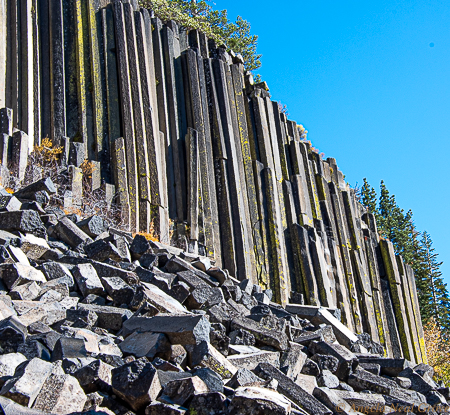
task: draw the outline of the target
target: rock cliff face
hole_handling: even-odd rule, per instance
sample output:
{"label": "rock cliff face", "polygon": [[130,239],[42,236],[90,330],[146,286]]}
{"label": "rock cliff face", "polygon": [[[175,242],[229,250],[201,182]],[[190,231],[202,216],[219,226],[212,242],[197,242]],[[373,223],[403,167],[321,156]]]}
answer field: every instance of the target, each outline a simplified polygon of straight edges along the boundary
{"label": "rock cliff face", "polygon": [[[191,255],[207,257],[238,281],[247,280],[273,293],[273,301],[285,306],[287,311],[326,323],[328,318],[337,317],[352,333],[366,333],[384,348],[386,356],[418,363],[427,362],[413,271],[394,252],[391,242],[380,240],[374,217],[360,205],[333,158],[323,160],[302,138],[298,124],[286,118],[272,99],[265,84],[254,85],[250,74],[245,73],[241,58],[216,45],[201,33],[180,28],[173,22],[163,23],[133,1],[79,0],[0,0],[0,116],[1,120],[0,159],[4,176],[8,167],[20,178],[24,176],[29,154],[43,137],[49,137],[55,146],[62,146],[61,165],[67,167],[73,187],[64,196],[65,205],[82,204],[81,165],[87,158],[95,168],[92,179],[92,189],[103,187],[105,195],[115,195],[125,224],[131,232],[155,230],[162,243],[175,245]],[[15,218],[0,219],[0,229],[16,231],[31,220],[19,208]],[[60,219],[55,231],[66,243],[77,235],[61,237],[64,232],[72,232],[70,220]],[[88,258],[101,251],[107,257],[118,253],[104,241],[105,248],[91,247]],[[97,294],[94,287],[79,283],[82,295]],[[351,347],[346,333],[338,342]],[[188,301],[202,304],[200,293]],[[80,280],[91,270],[78,270]],[[329,310],[316,315],[319,305]],[[262,378],[272,370],[261,368]],[[256,292],[256,298],[264,301],[263,293]],[[18,227],[6,229],[11,220]],[[17,199],[31,199],[20,193]]]}

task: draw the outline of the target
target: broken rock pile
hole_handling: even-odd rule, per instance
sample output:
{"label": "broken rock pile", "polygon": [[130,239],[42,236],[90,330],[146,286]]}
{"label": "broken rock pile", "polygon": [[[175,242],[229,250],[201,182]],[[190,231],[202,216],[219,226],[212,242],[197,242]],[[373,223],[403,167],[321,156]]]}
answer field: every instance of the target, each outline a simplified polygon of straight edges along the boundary
{"label": "broken rock pile", "polygon": [[366,335],[356,336],[340,323],[338,310],[295,304],[283,307],[271,301],[273,294],[248,280],[237,281],[208,260],[118,229],[107,229],[102,218],[94,216],[83,220],[75,215],[66,215],[60,209],[46,205],[55,189],[50,180],[46,178],[13,195],[0,188],[0,406],[5,414],[74,414],[161,415],[188,414],[205,415],[272,414],[429,413],[445,413],[450,389],[433,382],[433,368],[424,364],[413,367],[406,359],[383,358],[384,350]]}

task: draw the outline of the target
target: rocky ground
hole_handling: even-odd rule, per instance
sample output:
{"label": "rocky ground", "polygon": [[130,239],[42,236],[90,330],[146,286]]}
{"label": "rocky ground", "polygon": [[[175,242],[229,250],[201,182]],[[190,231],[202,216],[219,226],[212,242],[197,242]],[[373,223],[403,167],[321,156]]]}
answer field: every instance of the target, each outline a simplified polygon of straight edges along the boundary
{"label": "rocky ground", "polygon": [[291,304],[283,307],[271,302],[272,293],[246,281],[239,282],[204,258],[115,229],[107,229],[102,218],[95,216],[82,220],[47,204],[56,190],[52,182],[46,178],[11,195],[0,187],[0,405],[5,415],[38,414],[90,414],[145,415],[294,414],[406,413],[423,414],[445,413],[449,389],[432,381],[433,369],[423,364],[416,366],[404,359],[384,358],[382,346],[371,342],[367,335],[356,336],[340,324],[338,310]]}

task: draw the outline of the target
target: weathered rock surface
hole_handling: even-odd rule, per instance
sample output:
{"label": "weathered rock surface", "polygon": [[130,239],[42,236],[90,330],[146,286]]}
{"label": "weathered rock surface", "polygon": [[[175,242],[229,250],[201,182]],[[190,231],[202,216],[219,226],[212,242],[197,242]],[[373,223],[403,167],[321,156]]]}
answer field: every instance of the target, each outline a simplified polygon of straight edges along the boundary
{"label": "weathered rock surface", "polygon": [[[445,404],[450,396],[449,390],[434,382],[432,367],[422,364],[416,365],[403,357],[380,357],[380,346],[366,334],[356,336],[339,321],[342,310],[293,303],[283,307],[272,302],[273,290],[264,290],[247,279],[239,282],[209,259],[115,229],[109,229],[103,220],[94,215],[81,221],[77,215],[49,214],[43,225],[39,215],[45,216],[44,208],[37,214],[12,214],[30,203],[9,199],[0,215],[7,213],[11,224],[0,231],[0,238],[6,246],[1,252],[0,279],[0,404],[6,414],[99,414],[134,415],[195,414],[199,415],[264,414],[305,414],[360,413],[381,414],[390,405],[410,405],[416,415],[421,405]],[[40,201],[46,195],[36,195]]]}

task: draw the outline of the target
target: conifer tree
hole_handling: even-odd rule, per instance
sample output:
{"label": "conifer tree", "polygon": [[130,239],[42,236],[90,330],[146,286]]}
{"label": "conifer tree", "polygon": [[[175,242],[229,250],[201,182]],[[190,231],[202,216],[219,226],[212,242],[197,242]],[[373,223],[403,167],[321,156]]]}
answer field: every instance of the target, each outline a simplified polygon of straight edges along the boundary
{"label": "conifer tree", "polygon": [[375,190],[368,182],[366,178],[364,178],[363,181],[363,185],[361,189],[361,203],[368,208],[369,212],[375,214],[376,218],[378,216],[377,199],[377,195]]}
{"label": "conifer tree", "polygon": [[227,10],[218,11],[213,9],[208,0],[140,0],[141,5],[150,9],[163,21],[174,20],[180,25],[188,29],[198,29],[205,33],[209,38],[214,39],[219,45],[224,45],[236,53],[241,54],[244,60],[245,69],[251,71],[257,70],[261,65],[260,57],[263,56],[257,53],[258,36],[250,34],[251,24],[239,15],[234,23],[228,19]]}
{"label": "conifer tree", "polygon": [[407,213],[397,205],[395,196],[390,194],[385,184],[381,180],[380,188],[381,192],[379,202],[379,214],[377,218],[377,223],[379,231],[384,237],[389,239],[393,244],[397,253],[400,254],[407,263],[413,265],[416,233],[414,224],[412,219],[413,214],[410,209]]}
{"label": "conifer tree", "polygon": [[432,240],[427,232],[419,233],[415,228],[412,211],[406,212],[398,206],[394,195],[391,194],[382,180],[380,186],[380,197],[377,206],[377,196],[373,187],[364,178],[364,183],[361,189],[361,203],[367,207],[369,211],[375,215],[379,232],[382,237],[387,238],[393,243],[396,253],[402,255],[405,262],[411,265],[414,270],[422,319],[424,325],[433,319],[442,331],[443,335],[450,337],[450,297],[446,285],[443,281],[440,269],[442,262],[437,261],[438,255],[432,245]]}
{"label": "conifer tree", "polygon": [[420,264],[417,271],[421,280],[419,290],[423,290],[422,295],[422,303],[428,302],[428,304],[424,304],[425,312],[425,319],[429,320],[432,316],[446,336],[450,336],[450,297],[447,289],[447,285],[444,283],[440,269],[442,262],[438,262],[438,255],[435,251],[430,235],[426,232],[423,232],[420,242],[421,247]]}
{"label": "conifer tree", "polygon": [[433,315],[434,308],[433,302],[432,285],[430,282],[427,260],[426,261],[427,251],[423,242],[423,233],[422,238],[416,240],[416,248],[414,266],[413,265],[420,309],[422,321],[424,325],[430,320]]}

